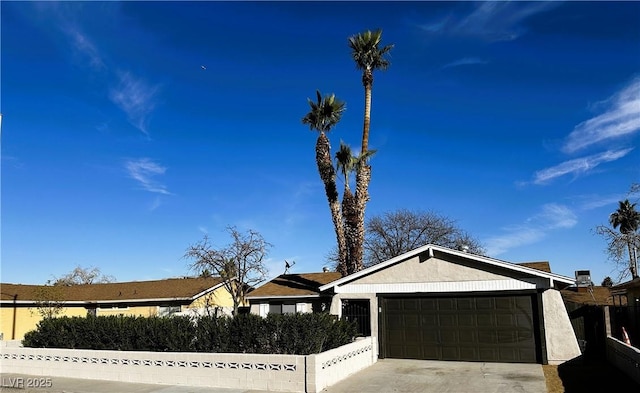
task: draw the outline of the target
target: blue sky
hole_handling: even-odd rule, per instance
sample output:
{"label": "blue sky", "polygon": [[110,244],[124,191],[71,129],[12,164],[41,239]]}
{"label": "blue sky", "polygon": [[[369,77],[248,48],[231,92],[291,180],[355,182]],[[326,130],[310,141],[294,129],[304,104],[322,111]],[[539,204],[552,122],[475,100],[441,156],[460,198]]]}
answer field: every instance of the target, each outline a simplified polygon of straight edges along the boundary
{"label": "blue sky", "polygon": [[272,276],[283,272],[285,259],[296,263],[291,272],[320,271],[335,239],[324,191],[315,166],[315,134],[300,122],[316,89],[336,95],[348,103],[344,118],[330,134],[334,153],[342,140],[359,149],[364,101],[360,75],[350,57],[346,37],[367,29],[383,28],[383,43],[394,43],[389,70],[374,75],[370,148],[376,149],[367,216],[402,209],[432,211],[447,216],[483,243],[490,256],[513,262],[548,260],[556,273],[573,276],[575,270],[589,269],[595,282],[615,273],[604,252],[606,242],[593,233],[624,197],[637,202],[638,195],[628,195],[630,185],[640,181],[637,145],[640,115],[640,2],[472,2],[255,2],[1,2],[1,17],[2,207],[1,282],[43,283],[78,266],[94,266],[122,281],[164,278],[190,274],[183,252],[206,233],[217,246],[229,243],[226,226],[257,230],[272,244],[268,264]]}

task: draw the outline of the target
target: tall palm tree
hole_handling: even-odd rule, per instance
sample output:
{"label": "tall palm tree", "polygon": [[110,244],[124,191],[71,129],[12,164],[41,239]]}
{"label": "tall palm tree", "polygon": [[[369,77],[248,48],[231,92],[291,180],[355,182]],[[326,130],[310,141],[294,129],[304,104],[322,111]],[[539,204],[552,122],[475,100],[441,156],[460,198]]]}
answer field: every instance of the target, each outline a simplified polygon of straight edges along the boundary
{"label": "tall palm tree", "polygon": [[345,109],[345,103],[337,99],[334,94],[328,95],[322,98],[320,91],[316,91],[317,101],[307,99],[311,110],[302,118],[302,123],[309,125],[310,129],[319,132],[318,138],[316,144],[316,161],[320,177],[324,185],[338,244],[338,270],[343,276],[347,274],[347,248],[340,205],[336,184],[336,174],[333,166],[330,149],[330,143],[326,134],[339,122]]}
{"label": "tall palm tree", "polygon": [[364,241],[365,225],[364,221],[366,205],[369,199],[368,188],[371,177],[371,168],[368,164],[368,149],[370,125],[370,121],[373,74],[374,70],[386,70],[391,63],[384,57],[392,50],[393,45],[381,46],[382,36],[382,30],[372,31],[368,30],[348,38],[348,43],[351,50],[351,55],[356,65],[357,69],[362,71],[362,81],[365,93],[365,103],[361,153],[356,168],[356,181],[355,204],[357,218],[354,233],[354,254],[350,255],[349,274],[363,269]]}
{"label": "tall palm tree", "polygon": [[630,203],[628,199],[619,202],[619,206],[617,210],[610,215],[609,220],[614,229],[619,228],[620,232],[625,239],[627,245],[629,257],[629,268],[633,278],[637,278],[637,264],[635,252],[636,233],[640,225],[640,213],[635,208],[637,203]]}
{"label": "tall palm tree", "polygon": [[365,91],[365,97],[364,120],[361,151],[364,154],[368,149],[372,90],[373,80],[373,72],[376,70],[385,70],[389,67],[390,63],[385,57],[393,48],[393,44],[380,47],[383,32],[379,29],[373,32],[368,30],[348,38],[348,42],[352,51],[351,55],[356,64],[357,69],[362,71],[362,81]]}

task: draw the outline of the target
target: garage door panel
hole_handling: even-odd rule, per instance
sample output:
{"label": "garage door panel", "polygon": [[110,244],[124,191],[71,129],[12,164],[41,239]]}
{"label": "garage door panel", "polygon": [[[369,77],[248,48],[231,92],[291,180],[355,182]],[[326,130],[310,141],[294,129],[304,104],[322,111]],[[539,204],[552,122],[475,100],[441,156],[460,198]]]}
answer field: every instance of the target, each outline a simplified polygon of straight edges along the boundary
{"label": "garage door panel", "polygon": [[531,295],[519,295],[517,296],[469,296],[384,298],[383,305],[386,356],[391,357],[422,359],[508,362],[536,362],[536,341],[534,337],[533,302]]}
{"label": "garage door panel", "polygon": [[456,304],[455,299],[438,299],[437,306],[438,304],[438,310],[441,311],[456,310]]}
{"label": "garage door panel", "polygon": [[496,345],[498,342],[497,333],[496,331],[486,330],[479,330],[477,334],[478,334],[478,340],[479,344],[483,344]]}
{"label": "garage door panel", "polygon": [[476,327],[477,325],[477,320],[475,315],[473,314],[466,313],[464,314],[459,314],[458,317],[458,326],[465,327]]}
{"label": "garage door panel", "polygon": [[454,330],[444,330],[440,332],[440,336],[442,345],[445,346],[450,345],[457,346],[459,341],[458,336],[458,332]]}
{"label": "garage door panel", "polygon": [[459,347],[455,346],[442,346],[442,359],[445,360],[460,360],[460,351]]}
{"label": "garage door panel", "polygon": [[455,314],[440,314],[439,317],[439,325],[442,327],[454,327],[458,325],[457,320],[457,315]]}
{"label": "garage door panel", "polygon": [[495,327],[496,324],[495,319],[495,315],[491,314],[487,314],[485,313],[483,314],[479,314],[476,316],[477,322],[477,326],[480,328],[491,328]]}
{"label": "garage door panel", "polygon": [[437,345],[440,341],[439,336],[439,332],[436,330],[423,330],[421,336],[422,339],[421,342],[423,345],[428,347]]}
{"label": "garage door panel", "polygon": [[460,330],[458,334],[459,339],[459,343],[462,345],[477,345],[478,343],[478,336],[476,331],[470,330]]}
{"label": "garage door panel", "polygon": [[516,319],[514,315],[508,314],[498,314],[500,315],[496,315],[496,326],[499,327],[504,327],[517,326]]}
{"label": "garage door panel", "polygon": [[479,310],[492,310],[496,307],[494,307],[494,303],[492,298],[477,298],[476,301],[476,309]]}
{"label": "garage door panel", "polygon": [[423,329],[436,328],[439,326],[438,318],[437,314],[433,314],[425,315],[421,315],[421,326]]}

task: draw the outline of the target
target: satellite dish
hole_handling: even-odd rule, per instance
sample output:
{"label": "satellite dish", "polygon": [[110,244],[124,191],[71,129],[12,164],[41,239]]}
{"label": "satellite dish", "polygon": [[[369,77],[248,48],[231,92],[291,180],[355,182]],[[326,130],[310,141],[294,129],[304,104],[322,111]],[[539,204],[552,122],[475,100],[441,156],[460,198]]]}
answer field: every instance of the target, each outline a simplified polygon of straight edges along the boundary
{"label": "satellite dish", "polygon": [[290,264],[286,259],[285,262],[285,272],[283,273],[287,274],[289,269],[293,266],[295,265],[295,261],[292,261]]}

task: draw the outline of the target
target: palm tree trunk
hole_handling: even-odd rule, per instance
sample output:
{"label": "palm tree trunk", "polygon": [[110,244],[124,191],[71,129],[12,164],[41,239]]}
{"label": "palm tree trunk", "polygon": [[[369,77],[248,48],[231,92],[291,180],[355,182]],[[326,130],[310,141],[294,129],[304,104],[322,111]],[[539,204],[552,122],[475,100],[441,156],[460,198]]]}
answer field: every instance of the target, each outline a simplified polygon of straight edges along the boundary
{"label": "palm tree trunk", "polygon": [[336,176],[331,157],[329,140],[324,132],[321,132],[317,139],[316,148],[316,160],[320,177],[324,184],[327,198],[336,235],[338,247],[338,264],[337,269],[343,276],[347,275],[347,249],[342,217],[336,184]]}
{"label": "palm tree trunk", "polygon": [[372,98],[372,90],[373,76],[371,71],[364,71],[362,80],[365,90],[365,98],[364,117],[363,130],[361,152],[361,156],[365,154],[368,150],[370,123],[371,104]]}
{"label": "palm tree trunk", "polygon": [[357,233],[357,224],[358,216],[355,202],[355,198],[348,187],[346,187],[343,196],[342,209],[344,220],[345,233],[347,249],[347,256],[346,260],[347,272],[349,275],[355,271],[351,268],[353,259],[357,254],[357,242],[354,241],[355,237],[355,233]]}
{"label": "palm tree trunk", "polygon": [[359,271],[363,269],[364,240],[365,230],[365,224],[364,226],[366,204],[369,199],[368,188],[371,177],[371,167],[363,161],[359,163],[356,173],[356,184],[355,207],[357,217],[352,239],[354,252],[350,257],[350,261],[351,273]]}

